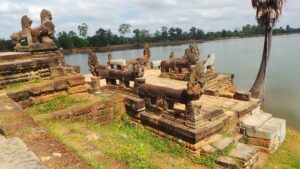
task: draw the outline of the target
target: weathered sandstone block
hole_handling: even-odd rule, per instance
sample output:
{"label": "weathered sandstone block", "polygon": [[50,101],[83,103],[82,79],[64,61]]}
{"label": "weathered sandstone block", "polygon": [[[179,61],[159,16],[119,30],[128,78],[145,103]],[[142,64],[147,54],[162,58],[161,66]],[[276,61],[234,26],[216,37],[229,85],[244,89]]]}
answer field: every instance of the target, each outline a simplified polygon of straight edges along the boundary
{"label": "weathered sandstone block", "polygon": [[85,83],[85,77],[81,75],[77,75],[77,76],[72,77],[67,80],[70,87],[79,86],[80,85],[84,85]]}
{"label": "weathered sandstone block", "polygon": [[249,92],[236,92],[233,97],[234,99],[244,101],[249,101],[251,97],[251,93]]}
{"label": "weathered sandstone block", "polygon": [[65,71],[64,67],[51,67],[50,70],[51,70],[51,74],[53,77],[57,77],[64,76],[65,75]]}
{"label": "weathered sandstone block", "polygon": [[71,87],[68,89],[68,93],[71,94],[81,93],[86,92],[88,91],[87,87],[84,85],[78,85],[80,86]]}

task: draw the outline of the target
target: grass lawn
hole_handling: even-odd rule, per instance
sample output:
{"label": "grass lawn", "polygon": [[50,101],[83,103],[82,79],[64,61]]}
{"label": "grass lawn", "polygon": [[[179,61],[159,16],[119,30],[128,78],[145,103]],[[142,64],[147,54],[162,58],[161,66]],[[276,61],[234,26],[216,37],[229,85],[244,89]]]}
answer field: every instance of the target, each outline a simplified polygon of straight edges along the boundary
{"label": "grass lawn", "polygon": [[265,166],[264,165],[264,169],[300,169],[300,133],[290,129],[288,129],[287,132],[286,140],[285,141],[277,151],[270,155]]}
{"label": "grass lawn", "polygon": [[[151,169],[159,168],[166,169],[193,169],[204,168],[203,164],[209,168],[216,168],[217,166],[213,159],[221,155],[227,155],[217,153],[210,157],[202,157],[194,158],[182,147],[166,138],[161,138],[154,135],[149,131],[142,128],[130,125],[128,116],[124,115],[122,122],[115,122],[110,125],[102,126],[90,122],[78,121],[47,120],[42,117],[50,113],[77,104],[85,104],[87,100],[77,99],[67,96],[59,96],[46,103],[39,105],[35,105],[25,110],[36,120],[45,126],[55,138],[63,143],[73,150],[93,168],[97,169],[108,168],[112,168]],[[263,168],[270,169],[280,169],[284,168],[289,169],[300,169],[300,134],[292,130],[288,130],[286,140],[282,146],[274,153],[269,158]]]}
{"label": "grass lawn", "polygon": [[40,105],[35,105],[25,110],[36,120],[42,124],[51,132],[54,137],[72,149],[93,168],[133,168],[131,169],[156,168],[205,168],[193,162],[194,161],[183,147],[170,141],[168,138],[161,138],[153,135],[150,131],[130,125],[129,118],[125,115],[122,122],[114,122],[112,125],[100,126],[94,123],[81,121],[76,121],[48,120],[42,117],[52,112],[77,104],[84,104],[85,100],[77,100],[68,96],[58,96],[50,101]]}

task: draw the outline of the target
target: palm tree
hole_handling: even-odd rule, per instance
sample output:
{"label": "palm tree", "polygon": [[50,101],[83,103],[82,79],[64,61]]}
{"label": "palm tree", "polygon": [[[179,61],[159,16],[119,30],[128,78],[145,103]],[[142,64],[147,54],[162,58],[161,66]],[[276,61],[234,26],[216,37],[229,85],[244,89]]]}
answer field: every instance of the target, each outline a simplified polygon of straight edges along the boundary
{"label": "palm tree", "polygon": [[252,4],[253,8],[257,10],[256,14],[256,18],[259,25],[264,27],[265,31],[264,47],[263,52],[260,68],[255,81],[250,91],[251,92],[253,97],[257,98],[259,97],[263,97],[262,88],[264,86],[265,82],[266,71],[267,65],[269,59],[271,47],[272,33],[272,29],[282,13],[282,9],[284,4],[286,0],[252,0]]}

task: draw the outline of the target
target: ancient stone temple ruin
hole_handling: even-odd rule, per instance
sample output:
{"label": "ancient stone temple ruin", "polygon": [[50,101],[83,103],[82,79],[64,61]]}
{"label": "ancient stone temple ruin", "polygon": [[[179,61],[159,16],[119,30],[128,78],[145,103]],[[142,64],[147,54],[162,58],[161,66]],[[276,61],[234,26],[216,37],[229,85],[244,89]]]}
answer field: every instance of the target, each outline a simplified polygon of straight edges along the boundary
{"label": "ancient stone temple ruin", "polygon": [[143,56],[129,59],[113,59],[113,57],[110,52],[108,58],[108,63],[112,68],[116,67],[124,69],[125,68],[129,66],[127,65],[138,64],[144,68],[148,69],[150,68],[151,56],[151,52],[150,47],[148,43],[145,43],[143,51]]}
{"label": "ancient stone temple ruin", "polygon": [[[147,129],[158,136],[167,138],[182,145],[195,156],[210,156],[214,153],[228,151],[228,156],[223,154],[217,158],[213,159],[219,165],[226,168],[255,168],[260,158],[260,151],[269,153],[276,150],[284,140],[286,127],[285,120],[276,118],[260,109],[262,101],[251,97],[250,93],[237,90],[233,82],[234,75],[217,72],[217,69],[214,64],[216,58],[215,54],[209,54],[206,59],[200,58],[200,51],[197,44],[190,44],[181,58],[176,58],[173,52],[167,60],[159,61],[151,61],[151,53],[149,44],[145,44],[143,56],[130,59],[113,59],[112,53],[108,54],[107,64],[100,64],[95,53],[90,51],[88,55],[88,66],[92,75],[82,76],[79,67],[67,65],[63,55],[53,41],[54,26],[51,13],[47,10],[41,10],[41,24],[36,27],[31,27],[32,22],[28,16],[23,16],[21,20],[22,30],[10,36],[16,45],[13,52],[0,53],[0,102],[4,105],[0,107],[0,143],[5,143],[9,149],[5,150],[7,160],[16,157],[18,164],[13,163],[8,165],[32,165],[37,168],[90,168],[87,164],[81,160],[77,154],[52,137],[50,132],[37,121],[41,119],[47,122],[52,120],[63,121],[63,125],[67,121],[93,122],[102,125],[111,124],[114,117],[121,119],[121,113],[126,112],[133,124]],[[77,103],[49,113],[39,114],[33,118],[26,112],[26,108],[30,108],[50,101],[58,96],[77,98],[84,98],[83,102]],[[33,130],[34,136],[30,136],[19,131],[27,131],[28,127]],[[57,153],[59,149],[62,153]]]}
{"label": "ancient stone temple ruin", "polygon": [[125,90],[131,93],[124,100],[127,112],[132,118],[134,122],[143,126],[159,136],[167,137],[182,144],[195,155],[210,155],[217,151],[223,151],[227,148],[233,145],[234,148],[230,151],[228,156],[222,156],[215,159],[217,163],[224,167],[235,168],[251,168],[255,167],[259,159],[258,151],[271,152],[277,149],[284,139],[286,127],[285,120],[275,118],[270,114],[263,112],[260,108],[261,100],[252,98],[250,93],[237,90],[233,83],[233,75],[229,74],[217,73],[214,66],[215,54],[210,54],[206,60],[201,60],[199,50],[196,44],[192,44],[186,49],[185,54],[182,58],[175,58],[173,52],[168,60],[161,61],[161,70],[145,70],[144,77],[134,77],[134,85],[128,86],[133,90]]}

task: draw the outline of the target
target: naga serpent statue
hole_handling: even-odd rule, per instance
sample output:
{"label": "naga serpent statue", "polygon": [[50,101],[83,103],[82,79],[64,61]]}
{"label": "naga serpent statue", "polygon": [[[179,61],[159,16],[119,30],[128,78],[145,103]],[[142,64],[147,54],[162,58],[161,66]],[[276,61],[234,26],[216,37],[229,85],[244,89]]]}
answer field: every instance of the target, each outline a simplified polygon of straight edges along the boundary
{"label": "naga serpent statue", "polygon": [[197,63],[200,59],[200,53],[197,44],[191,44],[190,43],[189,48],[186,49],[185,52],[184,56],[180,58],[176,58],[174,57],[174,53],[172,52],[169,58],[170,59],[164,60],[161,63],[161,71],[162,73],[167,72],[176,71],[174,72],[182,73],[182,69],[184,68],[188,68],[191,72],[191,65],[193,65]]}
{"label": "naga serpent statue", "polygon": [[128,68],[124,70],[113,69],[108,65],[100,65],[97,58],[96,54],[90,51],[89,54],[88,63],[90,72],[95,76],[97,76],[106,79],[107,84],[110,85],[116,85],[116,80],[119,80],[120,84],[120,85],[124,85],[127,87],[129,87],[130,81],[134,81],[135,79],[136,78],[143,77],[144,73],[144,69],[138,64],[138,62],[133,64],[131,68]]}

